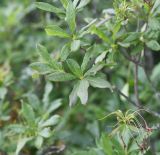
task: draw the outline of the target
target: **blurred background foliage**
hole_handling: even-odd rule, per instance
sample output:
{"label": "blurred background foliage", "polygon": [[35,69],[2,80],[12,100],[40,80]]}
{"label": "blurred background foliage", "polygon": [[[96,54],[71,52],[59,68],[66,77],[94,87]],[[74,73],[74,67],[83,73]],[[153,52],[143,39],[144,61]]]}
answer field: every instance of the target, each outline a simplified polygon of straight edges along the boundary
{"label": "blurred background foliage", "polygon": [[[96,141],[100,139],[102,132],[110,132],[115,121],[115,119],[110,118],[109,121],[98,121],[98,119],[109,113],[118,109],[125,110],[135,108],[123,98],[116,94],[104,89],[104,90],[92,88],[88,89],[90,94],[88,103],[86,106],[82,106],[80,102],[71,108],[68,105],[68,95],[71,91],[71,87],[63,87],[65,86],[74,85],[74,83],[50,83],[45,81],[44,77],[32,78],[33,73],[29,65],[32,62],[38,59],[38,55],[36,51],[36,44],[41,43],[47,47],[48,51],[55,56],[57,56],[63,45],[64,41],[56,38],[47,36],[44,31],[44,27],[49,24],[60,23],[61,21],[54,13],[50,13],[38,10],[34,4],[35,0],[1,0],[0,3],[0,146],[1,154],[6,153],[10,155],[14,154],[17,146],[18,136],[9,132],[10,126],[22,121],[25,126],[25,124],[21,116],[21,101],[25,102],[32,106],[36,118],[46,114],[47,110],[51,108],[53,104],[58,106],[49,113],[53,114],[53,112],[62,116],[60,123],[56,126],[53,134],[42,147],[38,149],[28,142],[21,154],[25,155],[34,154],[41,154],[44,150],[48,150],[52,146],[62,147],[65,146],[66,150],[65,154],[71,154],[76,150],[86,149],[93,146],[95,150]],[[134,98],[133,86],[134,80],[133,75],[133,64],[129,64],[125,62],[123,57],[118,57],[118,62],[123,62],[123,66],[118,65],[113,69],[109,71],[109,80],[115,84],[124,92],[130,94],[131,98]],[[160,112],[159,99],[159,94],[154,92],[143,71],[144,70],[139,69],[139,75],[140,85],[139,89],[141,102],[151,109]],[[92,0],[83,11],[78,14],[78,25],[82,26],[84,17],[91,18],[100,18],[104,16],[103,9],[112,8],[112,0]],[[157,90],[160,90],[160,69],[159,58],[160,54],[156,53],[151,53],[152,61],[149,71],[153,83]],[[160,134],[158,130],[155,130],[151,138],[153,149],[160,153]],[[150,126],[153,126],[160,121],[153,116],[146,113],[143,115]],[[46,2],[59,6],[60,4],[59,0],[47,0]],[[92,149],[88,152],[82,151],[76,154],[77,155],[93,154]],[[94,51],[97,52],[101,47],[97,46]],[[101,141],[104,139],[103,135]]]}

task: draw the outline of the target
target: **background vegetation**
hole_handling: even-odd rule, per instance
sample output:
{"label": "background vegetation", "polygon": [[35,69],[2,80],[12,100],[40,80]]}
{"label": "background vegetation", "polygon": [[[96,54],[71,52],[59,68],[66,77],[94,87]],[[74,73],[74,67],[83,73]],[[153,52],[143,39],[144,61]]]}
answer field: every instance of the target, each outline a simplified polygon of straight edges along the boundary
{"label": "background vegetation", "polygon": [[0,3],[0,154],[5,155],[19,154],[22,155],[48,155],[52,154],[77,155],[137,155],[141,154],[152,155],[156,155],[160,154],[160,135],[159,128],[160,112],[159,108],[160,72],[159,56],[160,46],[159,42],[160,34],[160,4],[159,0],[76,0],[48,0],[43,3],[39,3],[32,0],[1,0]]}

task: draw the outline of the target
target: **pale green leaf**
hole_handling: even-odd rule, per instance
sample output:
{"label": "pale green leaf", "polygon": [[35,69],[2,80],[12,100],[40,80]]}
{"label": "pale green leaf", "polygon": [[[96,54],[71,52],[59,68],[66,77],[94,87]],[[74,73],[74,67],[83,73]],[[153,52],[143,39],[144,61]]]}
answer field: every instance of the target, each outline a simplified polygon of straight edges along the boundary
{"label": "pale green leaf", "polygon": [[61,28],[59,26],[55,25],[49,25],[51,26],[47,26],[45,29],[45,30],[47,34],[47,35],[52,36],[57,36],[63,38],[68,38],[71,36]]}
{"label": "pale green leaf", "polygon": [[79,85],[79,82],[77,82],[74,86],[69,96],[69,105],[71,106],[75,104],[77,100],[77,93]]}
{"label": "pale green leaf", "polygon": [[7,93],[7,89],[4,87],[0,87],[0,98],[2,101],[5,97]]}
{"label": "pale green leaf", "polygon": [[35,62],[34,64],[33,62],[30,66],[32,69],[38,71],[39,74],[45,74],[52,73],[54,71],[52,67],[47,64],[48,63]]}
{"label": "pale green leaf", "polygon": [[51,135],[51,131],[49,127],[42,129],[38,134],[43,137],[45,138],[49,138]]}
{"label": "pale green leaf", "polygon": [[92,26],[90,30],[92,34],[93,34],[97,35],[100,39],[104,40],[106,43],[111,44],[111,39],[99,28],[95,26]]}
{"label": "pale green leaf", "polygon": [[69,0],[60,0],[64,8],[66,9],[68,4]]}
{"label": "pale green leaf", "polygon": [[43,142],[43,137],[42,136],[38,136],[39,137],[36,137],[35,141],[35,145],[39,150],[42,146]]}
{"label": "pale green leaf", "polygon": [[80,98],[81,102],[81,103],[85,105],[87,103],[88,99],[88,92],[89,82],[85,79],[84,79],[80,81],[77,92],[77,96]]}
{"label": "pale green leaf", "polygon": [[155,51],[160,51],[160,45],[156,40],[152,40],[146,43],[147,47]]}
{"label": "pale green leaf", "polygon": [[97,63],[103,61],[106,56],[107,52],[105,52],[107,51],[103,52],[96,58],[95,63]]}
{"label": "pale green leaf", "polygon": [[47,120],[43,121],[40,123],[40,127],[47,127],[56,125],[60,120],[60,116],[59,115],[55,115],[51,117]]}
{"label": "pale green leaf", "polygon": [[93,66],[93,67],[86,72],[85,75],[86,76],[90,75],[94,75],[104,67],[106,65],[103,63],[98,63],[94,65]]}
{"label": "pale green leaf", "polygon": [[71,51],[73,52],[77,51],[80,47],[80,42],[81,44],[80,40],[73,40],[71,44]]}
{"label": "pale green leaf", "polygon": [[16,153],[14,154],[19,155],[19,153],[28,141],[32,140],[32,138],[30,137],[25,137],[21,139],[18,141],[16,152]]}
{"label": "pale green leaf", "polygon": [[160,0],[155,0],[155,2],[152,8],[151,13],[155,13],[154,12],[160,5]]}
{"label": "pale green leaf", "polygon": [[59,108],[62,104],[62,100],[60,99],[56,99],[58,100],[54,100],[54,101],[50,103],[51,105],[48,109],[46,113],[50,113],[54,111]]}
{"label": "pale green leaf", "polygon": [[91,0],[81,0],[78,6],[77,5],[77,9],[80,9],[86,6],[90,1]]}
{"label": "pale green leaf", "polygon": [[100,77],[87,77],[86,79],[88,80],[91,86],[99,88],[111,88],[111,84],[106,80]]}
{"label": "pale green leaf", "polygon": [[56,7],[50,4],[43,2],[35,2],[36,7],[42,10],[55,13],[64,13],[64,11],[63,10]]}
{"label": "pale green leaf", "polygon": [[76,77],[69,73],[56,71],[56,72],[53,73],[48,75],[47,78],[48,80],[58,82],[59,81],[60,82],[64,81],[68,81],[76,79]]}
{"label": "pale green leaf", "polygon": [[62,69],[62,68],[61,64],[57,62],[57,61],[52,58],[51,57],[46,48],[47,47],[45,47],[40,44],[37,45],[37,50],[39,54],[43,61],[49,64],[51,65],[49,66],[51,66],[55,69]]}
{"label": "pale green leaf", "polygon": [[62,49],[60,53],[60,55],[61,61],[65,61],[71,52],[69,44],[65,44]]}
{"label": "pale green leaf", "polygon": [[73,1],[70,1],[67,6],[66,15],[66,20],[69,26],[72,33],[75,31],[76,27],[76,10],[72,2]]}
{"label": "pale green leaf", "polygon": [[89,64],[91,57],[92,59],[93,54],[90,50],[86,52],[84,57],[83,60],[81,67],[81,70],[84,72],[87,68],[88,63]]}

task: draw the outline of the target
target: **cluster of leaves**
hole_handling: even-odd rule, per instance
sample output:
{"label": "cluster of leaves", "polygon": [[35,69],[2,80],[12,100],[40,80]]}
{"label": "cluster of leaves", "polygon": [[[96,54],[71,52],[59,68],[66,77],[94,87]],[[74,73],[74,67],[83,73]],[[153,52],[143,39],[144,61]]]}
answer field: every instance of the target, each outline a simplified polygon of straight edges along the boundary
{"label": "cluster of leaves", "polygon": [[[156,112],[159,107],[159,89],[160,73],[159,64],[155,64],[160,60],[151,51],[160,51],[159,33],[160,27],[160,4],[159,0],[94,0],[58,0],[43,2],[36,2],[33,0],[26,0],[22,1],[16,0],[12,3],[8,0],[2,0],[0,3],[0,75],[0,153],[17,154],[17,155],[24,154],[63,154],[64,149],[67,148],[64,154],[83,155],[87,154],[94,155],[111,155],[115,154],[124,155],[130,155],[143,154],[150,155],[153,151],[158,154],[160,146],[159,137],[159,132],[154,132],[152,136],[152,145],[148,144],[152,128],[148,128],[147,121],[153,124],[157,122],[158,113],[153,117],[143,112],[143,117],[136,110],[131,103],[135,105],[139,108],[144,106]],[[108,122],[97,120],[107,113],[116,115],[117,120],[111,117]],[[112,131],[110,135],[104,133],[105,128],[108,132]],[[134,69],[135,65],[138,68],[136,74]],[[127,111],[132,108],[136,112]],[[141,119],[136,119],[138,114]],[[114,124],[113,129],[109,126]],[[73,106],[68,109],[68,105]],[[128,112],[123,114],[123,110]],[[37,46],[37,52],[34,50]],[[85,106],[75,103],[81,103]]]}

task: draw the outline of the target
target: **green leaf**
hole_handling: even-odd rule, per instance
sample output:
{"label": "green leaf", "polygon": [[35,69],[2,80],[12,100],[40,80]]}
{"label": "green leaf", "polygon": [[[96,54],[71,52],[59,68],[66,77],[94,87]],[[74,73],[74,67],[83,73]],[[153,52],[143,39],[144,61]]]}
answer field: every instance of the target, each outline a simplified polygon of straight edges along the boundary
{"label": "green leaf", "polygon": [[43,137],[45,138],[49,138],[51,135],[51,131],[49,127],[47,128],[45,128],[41,130],[38,134]]}
{"label": "green leaf", "polygon": [[102,52],[97,58],[96,57],[95,63],[98,63],[104,60],[105,56],[106,58],[107,51]]}
{"label": "green leaf", "polygon": [[61,70],[62,69],[62,65],[52,58],[51,57],[46,48],[47,47],[45,47],[40,44],[37,45],[37,50],[39,54],[43,61],[49,64],[49,66],[52,66],[54,70],[55,69],[58,70],[56,69]]}
{"label": "green leaf", "polygon": [[80,40],[73,40],[71,44],[71,51],[74,52],[78,50],[79,50],[80,46],[80,42],[81,44]]}
{"label": "green leaf", "polygon": [[129,43],[134,41],[140,39],[141,33],[137,32],[131,32],[127,34],[129,35],[123,40],[123,43]]}
{"label": "green leaf", "polygon": [[50,113],[58,109],[62,104],[62,103],[61,99],[58,99],[54,101],[51,103],[51,105],[46,112],[46,113]]}
{"label": "green leaf", "polygon": [[0,100],[3,100],[5,97],[7,93],[7,89],[4,87],[0,87]]}
{"label": "green leaf", "polygon": [[113,149],[112,143],[110,138],[108,138],[110,137],[105,135],[105,134],[103,134],[100,140],[100,145],[103,149],[106,154],[109,155],[113,155],[114,154]]}
{"label": "green leaf", "polygon": [[80,78],[84,75],[83,74],[79,65],[76,61],[72,59],[69,59],[66,61],[69,68],[71,72],[75,75]]}
{"label": "green leaf", "polygon": [[160,45],[156,40],[152,40],[146,43],[147,47],[155,51],[160,51]]}
{"label": "green leaf", "polygon": [[63,38],[70,38],[70,35],[63,30],[63,29],[56,25],[49,25],[51,26],[47,26],[45,29],[45,30],[47,34],[47,35],[52,36],[57,36]]}
{"label": "green leaf", "polygon": [[65,44],[62,49],[60,53],[60,55],[61,61],[65,61],[71,52],[69,44]]}
{"label": "green leaf", "polygon": [[149,20],[148,25],[151,29],[156,31],[160,30],[160,22],[157,18],[153,17],[150,17]]}
{"label": "green leaf", "polygon": [[47,47],[42,46],[41,44],[37,44],[37,50],[40,56],[44,62],[52,61],[50,56],[46,48]]}
{"label": "green leaf", "polygon": [[38,136],[35,140],[35,145],[39,150],[42,146],[43,142],[43,137],[42,136]]}
{"label": "green leaf", "polygon": [[29,137],[25,137],[21,139],[18,141],[16,152],[16,153],[14,154],[19,155],[19,153],[28,141],[32,140],[32,137],[27,138]]}
{"label": "green leaf", "polygon": [[31,124],[32,123],[35,121],[35,115],[33,109],[29,104],[23,103],[22,104],[22,108],[21,113],[24,118],[25,118],[27,122]]}
{"label": "green leaf", "polygon": [[93,149],[88,150],[90,151],[78,151],[72,154],[73,155],[104,155],[101,153],[102,154],[97,154],[97,152]]}
{"label": "green leaf", "polygon": [[77,82],[74,86],[69,96],[69,105],[72,106],[76,103],[77,99],[77,93],[79,85],[79,82]]}
{"label": "green leaf", "polygon": [[104,67],[106,65],[103,63],[98,63],[94,65],[93,66],[93,67],[86,72],[84,76],[89,76],[94,75]]}
{"label": "green leaf", "polygon": [[100,77],[87,77],[86,79],[88,80],[91,86],[99,88],[111,88],[111,86],[109,82],[104,79]]}
{"label": "green leaf", "polygon": [[68,6],[67,4],[66,16],[66,20],[69,26],[72,33],[75,31],[76,27],[76,11],[74,6],[72,2],[73,1],[69,1]]}
{"label": "green leaf", "polygon": [[56,71],[56,72],[53,73],[48,75],[47,78],[48,80],[57,82],[68,81],[76,79],[76,77],[69,73]]}
{"label": "green leaf", "polygon": [[155,2],[152,8],[151,13],[155,13],[153,12],[159,7],[160,3],[160,1],[159,0],[155,0]]}
{"label": "green leaf", "polygon": [[80,98],[81,102],[81,103],[85,105],[87,103],[88,99],[88,92],[89,82],[85,79],[84,79],[80,81],[77,92],[77,96]]}
{"label": "green leaf", "polygon": [[107,35],[99,28],[95,26],[92,26],[91,29],[91,33],[96,35],[107,43],[110,44],[111,44],[111,41],[109,37],[107,37]]}
{"label": "green leaf", "polygon": [[42,100],[44,104],[44,106],[48,105],[50,101],[49,99],[50,97],[51,91],[53,90],[53,86],[51,82],[47,82],[44,88],[43,99]]}
{"label": "green leaf", "polygon": [[55,13],[64,13],[64,11],[63,10],[56,7],[50,4],[43,2],[35,2],[36,7],[42,10]]}
{"label": "green leaf", "polygon": [[47,120],[40,122],[40,127],[47,127],[56,125],[60,120],[60,116],[59,115],[55,115],[51,117]]}
{"label": "green leaf", "polygon": [[86,52],[84,57],[83,60],[81,67],[81,70],[84,72],[87,68],[88,63],[89,63],[91,58],[93,57],[93,54],[90,50]]}
{"label": "green leaf", "polygon": [[60,0],[62,4],[65,9],[67,8],[68,2],[70,0]]}
{"label": "green leaf", "polygon": [[32,69],[38,71],[39,74],[45,74],[52,73],[54,71],[52,67],[47,64],[48,63],[35,62],[34,64],[33,62],[30,66]]}
{"label": "green leaf", "polygon": [[78,6],[77,5],[77,9],[80,9],[86,6],[90,1],[91,0],[81,0]]}

